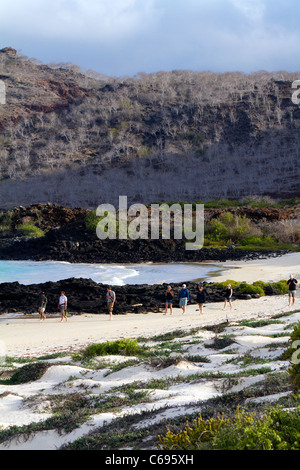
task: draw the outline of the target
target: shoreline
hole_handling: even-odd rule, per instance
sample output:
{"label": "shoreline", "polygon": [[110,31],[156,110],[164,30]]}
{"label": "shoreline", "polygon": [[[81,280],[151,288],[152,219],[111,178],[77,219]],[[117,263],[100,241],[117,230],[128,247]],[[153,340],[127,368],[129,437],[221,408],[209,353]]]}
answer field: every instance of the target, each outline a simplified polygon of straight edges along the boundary
{"label": "shoreline", "polygon": [[[40,269],[48,270],[50,265],[50,272],[49,277],[45,277],[43,281],[37,282],[33,278],[30,270],[27,275],[31,281],[23,282],[25,281],[20,279],[26,277],[22,270],[22,275],[18,274],[11,280],[4,280],[5,274],[4,270],[3,281],[0,277],[0,284],[17,282],[22,285],[32,285],[43,284],[47,282],[61,282],[64,280],[73,278],[78,279],[90,279],[100,285],[105,285],[109,282],[102,281],[97,278],[109,275],[100,271],[106,268],[111,268],[117,271],[110,273],[115,280],[119,277],[121,283],[114,283],[112,279],[109,283],[115,287],[151,285],[160,285],[170,283],[176,284],[187,281],[192,282],[198,281],[201,282],[222,272],[228,270],[226,266],[217,265],[215,261],[199,262],[194,261],[190,262],[152,262],[130,263],[73,263],[65,261],[46,260],[42,261],[28,260],[0,260],[0,263],[16,263],[18,269],[18,264],[25,263],[32,264],[32,271],[37,278]],[[67,264],[67,270],[60,276],[66,276],[60,279],[56,274],[53,278],[53,265],[58,272],[60,267],[64,268]],[[195,278],[196,273],[191,271],[201,270],[201,268],[205,268],[205,272]],[[151,273],[151,268],[156,268],[161,267],[162,269],[155,274]],[[128,268],[127,276],[123,277],[124,273],[118,272],[118,268],[121,270]],[[82,268],[82,275],[78,275],[79,268]],[[185,272],[179,278],[180,269]],[[130,274],[130,270],[136,271],[136,273]],[[75,269],[72,272],[72,265]],[[144,277],[145,281],[141,281]],[[42,275],[45,272],[41,271]],[[173,276],[172,280],[169,278]],[[27,269],[25,264],[24,268]],[[150,273],[148,272],[149,267]]]}
{"label": "shoreline", "polygon": [[[250,283],[252,283],[258,280],[269,282],[276,282],[281,280],[288,279],[289,275],[292,274],[296,277],[300,278],[300,253],[289,253],[285,254],[280,257],[272,257],[265,259],[238,261],[229,261],[225,263],[227,269],[226,274],[218,275],[219,283],[227,280],[244,281]],[[210,278],[209,283],[216,279]],[[217,262],[213,263],[217,266]]]}
{"label": "shoreline", "polygon": [[[174,291],[175,308],[182,282],[186,284],[190,294],[190,304],[196,304],[196,298],[200,282],[206,282],[206,303],[224,302],[225,289],[221,282],[232,280],[246,281],[250,284],[257,280],[268,282],[275,279],[281,281],[289,278],[291,270],[296,278],[299,277],[300,253],[292,253],[277,257],[248,261],[214,264],[220,268],[215,272],[209,274],[209,270],[199,271],[199,275],[205,274],[200,281],[195,271],[192,276],[188,276],[183,269],[181,277],[176,272],[176,278],[182,277],[180,282],[170,282],[172,278],[172,265],[168,265],[166,272],[159,273],[160,282],[156,284],[134,284],[116,285],[109,281],[118,298],[114,308],[114,315],[125,315],[129,313],[138,314],[146,314],[150,312],[160,313],[164,306],[166,285],[171,284]],[[90,279],[79,277],[74,277],[56,281],[52,281],[26,285],[16,282],[0,283],[0,313],[5,314],[21,312],[33,314],[37,312],[37,300],[43,290],[46,294],[48,300],[47,307],[47,313],[57,313],[57,302],[61,291],[65,291],[69,300],[68,305],[69,314],[81,314],[82,312],[94,314],[103,314],[107,313],[106,298],[106,284],[98,283]],[[235,290],[233,299],[247,299],[258,296],[250,290]],[[279,295],[281,291],[275,288],[271,287],[267,295]],[[188,277],[195,277],[197,281],[187,281]],[[205,266],[209,266],[212,264],[210,260]],[[202,262],[199,266],[203,267]]]}
{"label": "shoreline", "polygon": [[[95,265],[112,266],[133,266],[131,267],[156,265],[169,266],[175,265],[208,266],[218,268],[214,274],[208,273],[205,280],[207,282],[222,282],[228,280],[242,281],[236,275],[243,269],[243,282],[253,283],[257,280],[268,282],[276,282],[284,279],[292,273],[296,277],[300,277],[300,252],[290,252],[292,253],[267,254],[262,257],[255,259],[233,260],[209,260],[173,261],[159,262],[153,261],[141,261],[140,263],[118,262],[81,262],[61,261],[50,259],[40,261],[32,259],[22,260],[24,259],[1,259],[0,261],[32,262],[37,263],[60,263],[79,266],[82,265],[87,265],[91,266]],[[184,278],[179,281],[164,282],[164,280],[155,283],[131,284],[115,285],[111,282],[110,284],[115,287],[132,286],[160,285],[169,283],[176,284],[187,281],[192,282],[203,282],[204,278],[198,277],[189,279]],[[21,285],[32,285],[43,284],[46,282],[62,282],[64,279],[57,281],[45,281],[38,283],[26,284],[18,283]],[[284,271],[275,265],[280,263],[285,268],[289,268]],[[3,281],[0,285],[6,283],[14,283],[19,281]],[[77,277],[75,279],[89,279],[91,278]],[[103,283],[95,281],[99,284],[105,285],[108,283]],[[255,272],[259,269],[259,275]],[[270,278],[270,272],[274,274]],[[247,272],[244,270],[247,266]]]}
{"label": "shoreline", "polygon": [[[163,309],[153,311],[149,308],[139,313],[125,312],[113,315],[113,320],[109,322],[109,316],[105,313],[86,313],[83,309],[74,315],[70,316],[67,322],[60,323],[60,317],[56,315],[48,317],[45,321],[40,321],[37,315],[33,316],[27,315],[11,318],[6,317],[11,313],[5,313],[0,325],[0,342],[5,350],[5,354],[11,356],[42,355],[55,352],[74,351],[94,342],[103,342],[127,337],[134,338],[145,336],[149,337],[177,329],[188,329],[221,323],[225,321],[228,313],[230,323],[241,319],[266,318],[279,313],[297,309],[299,300],[299,287],[294,307],[288,307],[288,295],[266,296],[247,300],[239,299],[234,299],[232,312],[229,308],[223,311],[223,301],[205,303],[204,314],[200,316],[197,304],[188,303],[187,312],[184,316],[178,307],[174,305],[172,317],[163,315]],[[288,279],[292,267],[295,278],[299,275],[300,265],[300,253],[284,255],[285,257],[252,261],[245,263],[238,262],[230,263],[229,270],[221,276],[214,276],[213,281],[220,282],[230,279],[234,279],[250,281],[254,280],[275,281],[281,279]],[[16,311],[11,315],[19,315]]]}
{"label": "shoreline", "polygon": [[[59,314],[48,315],[45,321],[40,321],[38,314],[30,315],[15,311],[14,318],[0,317],[0,365],[5,374],[14,370],[7,366],[6,359],[14,363],[14,368],[23,367],[24,361],[34,361],[25,365],[34,368],[36,363],[46,368],[40,379],[15,385],[1,384],[1,425],[5,429],[15,425],[19,427],[41,422],[41,429],[28,434],[16,433],[11,438],[5,439],[0,446],[4,450],[55,450],[72,443],[96,429],[100,433],[106,431],[118,417],[130,414],[139,418],[137,426],[148,427],[153,422],[158,423],[201,412],[201,408],[210,398],[221,397],[224,393],[238,392],[266,379],[274,373],[288,369],[288,361],[281,360],[281,355],[289,341],[290,329],[295,322],[299,321],[300,309],[299,293],[293,306],[288,305],[288,295],[271,295],[245,300],[235,298],[231,309],[223,310],[224,303],[219,301],[206,303],[201,316],[197,304],[188,304],[185,316],[179,307],[173,308],[173,315],[164,315],[162,310],[152,312],[150,308],[142,314],[130,313],[114,315],[111,322],[108,314],[82,312],[69,316],[67,322],[61,322]],[[53,411],[48,406],[48,395],[68,398],[70,393],[84,398],[89,394],[103,394],[104,399],[114,400],[116,396],[113,389],[131,384],[137,392],[141,390],[133,385],[139,381],[164,380],[184,376],[186,380],[167,386],[167,390],[151,389],[151,396],[136,404],[132,401],[120,405],[116,410],[112,407],[107,411],[97,410],[82,424],[70,432],[63,432],[55,426],[49,429],[42,425],[46,419],[53,417]],[[172,352],[161,368],[133,357],[114,356],[96,357],[96,362],[100,361],[99,369],[94,370],[82,364],[72,355],[92,344],[123,339],[136,339],[143,345],[143,338],[152,340],[146,343],[150,348],[165,343],[165,333],[174,333],[173,345],[181,336],[182,353]],[[230,263],[225,275],[237,276],[237,280],[252,279],[258,272],[265,280],[289,277],[291,266],[295,276],[300,268],[299,255],[294,258],[288,257],[244,263]],[[285,388],[271,390],[266,387],[266,393],[259,398],[253,393],[253,400],[276,401],[292,392]],[[242,359],[248,355],[264,359],[263,367],[257,376],[256,367],[252,363],[245,367]],[[214,327],[220,325],[220,338],[227,336],[234,343],[220,349],[214,346],[214,341],[219,335]],[[280,314],[284,316],[276,322],[266,322],[257,327],[239,324],[243,320],[269,320]],[[237,376],[232,382],[226,378],[218,378],[224,372],[224,377]],[[141,441],[146,448],[152,448],[152,442]],[[147,410],[154,413],[144,418],[141,412]],[[122,363],[123,367],[114,371],[113,366]],[[116,428],[110,427],[110,432],[120,432]],[[88,285],[80,281],[77,288]],[[251,397],[240,402],[247,404]],[[154,438],[162,432],[154,431]],[[221,275],[213,280],[223,280]],[[158,356],[158,361],[163,361],[163,356]],[[139,285],[132,289],[137,293]],[[199,374],[199,380],[195,380],[195,375]],[[236,357],[237,363],[231,361]]]}

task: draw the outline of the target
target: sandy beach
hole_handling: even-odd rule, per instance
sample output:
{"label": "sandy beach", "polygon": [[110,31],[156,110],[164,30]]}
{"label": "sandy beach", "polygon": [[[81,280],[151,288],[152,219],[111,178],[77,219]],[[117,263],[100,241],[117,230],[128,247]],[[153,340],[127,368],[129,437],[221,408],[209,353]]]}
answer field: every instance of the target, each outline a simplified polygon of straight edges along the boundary
{"label": "sandy beach", "polygon": [[[231,312],[229,308],[224,312],[222,303],[207,303],[204,309],[204,313],[200,317],[197,305],[188,305],[186,316],[182,314],[180,308],[174,308],[172,316],[159,313],[115,315],[110,322],[108,315],[83,314],[70,317],[67,322],[60,322],[59,318],[48,317],[45,321],[40,321],[37,315],[25,315],[18,318],[10,319],[8,315],[0,317],[0,337],[2,354],[13,357],[24,356],[37,356],[52,352],[68,350],[77,350],[91,343],[122,338],[132,338],[157,335],[163,332],[179,329],[186,329],[219,323],[226,320],[226,313],[230,321],[252,318],[270,316],[288,309],[288,296],[275,296],[248,300],[235,300]],[[225,263],[228,270],[221,275],[211,279],[219,282],[228,279],[252,283],[256,280],[273,281],[288,279],[290,273],[299,278],[300,270],[300,253],[292,253],[280,257],[264,259],[246,262],[235,262]]]}
{"label": "sandy beach", "polygon": [[[50,359],[45,359],[49,367],[40,379],[16,385],[4,384],[0,386],[1,403],[0,426],[7,428],[13,425],[24,426],[51,418],[52,412],[49,406],[49,397],[53,395],[66,396],[76,393],[85,396],[95,396],[100,393],[103,399],[115,400],[115,386],[124,397],[124,386],[141,381],[145,383],[153,379],[164,380],[181,377],[178,384],[170,384],[166,390],[151,389],[149,396],[139,404],[133,404],[102,412],[97,411],[85,422],[72,431],[63,433],[58,429],[42,430],[29,434],[19,434],[0,443],[0,450],[56,450],[77,440],[98,429],[102,432],[111,427],[116,419],[130,415],[139,416],[136,428],[142,429],[164,420],[201,412],[199,404],[230,391],[234,393],[263,382],[269,374],[286,371],[290,361],[280,359],[288,341],[292,325],[300,319],[299,307],[300,301],[298,292],[295,305],[288,306],[288,295],[267,296],[256,299],[234,301],[232,310],[223,311],[223,303],[207,303],[201,316],[196,305],[188,305],[185,316],[179,308],[174,308],[172,316],[158,313],[116,315],[111,322],[108,315],[83,314],[70,317],[67,322],[60,322],[60,318],[50,316],[44,321],[40,321],[38,315],[23,315],[13,318],[6,314],[0,318],[0,359],[6,356],[14,358],[22,357],[37,358],[54,352],[67,352],[67,356]],[[182,349],[179,361],[161,368],[134,357],[106,356],[107,366],[94,370],[72,360],[72,353],[92,343],[123,338],[151,338],[150,345],[158,345],[160,340],[152,337],[174,330],[183,330],[186,334],[182,341]],[[257,279],[274,281],[287,278],[291,272],[299,278],[299,253],[282,257],[243,263],[230,263],[230,269],[222,276],[218,276],[218,280],[229,279],[252,281]],[[223,323],[227,317],[229,321],[222,334],[234,337],[234,342],[220,351],[212,346],[216,334],[205,326]],[[271,323],[259,328],[239,325],[238,320],[269,319],[280,313],[287,313],[278,324]],[[274,402],[292,393],[285,389],[277,391],[267,391],[262,397],[247,399],[256,402]],[[267,361],[262,364],[250,364],[245,368],[243,364],[243,355]],[[121,363],[131,358],[134,363],[114,372],[110,371],[113,363]],[[156,449],[157,436],[154,432],[152,442],[145,441],[144,448]],[[213,374],[217,373],[232,374],[236,378],[232,382]],[[189,379],[190,374],[199,374],[199,380]],[[204,362],[198,359],[204,356],[208,359]],[[254,371],[265,366],[258,374]],[[16,361],[13,367],[21,367]],[[151,413],[144,417],[143,412]],[[205,374],[212,374],[205,379]]]}
{"label": "sandy beach", "polygon": [[[254,260],[246,261],[229,261],[225,263],[219,263],[228,269],[216,277],[213,277],[208,280],[213,281],[222,282],[226,280],[244,281],[250,283],[252,283],[258,280],[269,282],[275,282],[289,278],[290,274],[299,279],[300,275],[300,253],[288,253],[288,254],[278,257]],[[218,265],[218,263],[214,261],[214,265]]]}
{"label": "sandy beach", "polygon": [[188,305],[186,314],[182,315],[180,308],[174,308],[172,316],[161,313],[133,314],[115,316],[110,322],[107,315],[99,315],[85,314],[70,317],[68,321],[61,323],[58,318],[49,318],[41,322],[38,317],[30,318],[21,318],[5,321],[0,324],[0,340],[2,344],[2,354],[13,357],[33,357],[55,352],[68,351],[76,351],[94,342],[98,343],[123,338],[136,338],[142,336],[150,337],[178,329],[188,330],[192,328],[221,323],[226,320],[226,315],[230,321],[254,318],[264,318],[289,310],[287,295],[248,300],[234,300],[232,309],[223,310],[223,303],[212,303],[205,306],[203,315],[199,315],[199,311],[196,305]]}

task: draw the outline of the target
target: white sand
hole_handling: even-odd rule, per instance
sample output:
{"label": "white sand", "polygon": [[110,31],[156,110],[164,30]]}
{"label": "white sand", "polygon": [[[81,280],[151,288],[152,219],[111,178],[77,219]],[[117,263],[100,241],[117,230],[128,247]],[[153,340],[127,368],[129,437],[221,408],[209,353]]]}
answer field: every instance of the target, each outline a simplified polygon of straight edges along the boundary
{"label": "white sand", "polygon": [[[42,322],[35,316],[26,315],[20,318],[0,320],[0,356],[6,355],[15,357],[41,355],[46,353],[67,350],[77,350],[90,343],[123,338],[136,338],[142,336],[151,336],[177,329],[187,329],[200,326],[219,323],[226,320],[226,313],[231,321],[243,319],[270,316],[280,312],[289,310],[287,296],[275,296],[249,300],[234,300],[232,312],[228,306],[226,312],[222,311],[223,303],[207,303],[204,309],[204,314],[200,317],[197,305],[188,305],[187,312],[184,316],[179,308],[173,308],[173,316],[165,316],[161,313],[115,315],[110,322],[108,315],[84,314],[70,317],[67,322],[61,323],[58,318],[49,318]],[[227,279],[251,282],[256,280],[275,281],[289,278],[290,272],[300,280],[300,253],[293,253],[279,257],[253,261],[224,263],[226,267],[231,267],[228,271],[214,279],[219,282]],[[300,299],[297,297],[295,308],[300,304]]]}
{"label": "white sand", "polygon": [[[184,350],[189,354],[209,357],[209,363],[195,363],[182,360],[177,364],[163,369],[156,369],[146,364],[136,364],[106,376],[106,369],[90,370],[74,365],[61,363],[61,358],[53,360],[53,364],[39,380],[19,385],[0,385],[0,427],[7,428],[12,425],[23,425],[44,420],[51,416],[47,407],[47,395],[73,392],[110,393],[111,388],[138,381],[146,381],[156,378],[175,377],[179,374],[186,376],[199,370],[206,372],[222,371],[230,374],[240,371],[240,366],[227,360],[249,351],[255,356],[270,359],[269,365],[274,372],[288,367],[279,357],[281,350],[265,349],[267,344],[286,343],[289,339],[289,330],[284,330],[287,325],[300,320],[300,312],[284,318],[284,323],[272,324],[259,328],[242,327],[234,324],[235,320],[271,317],[278,313],[300,309],[300,300],[298,296],[294,307],[288,307],[288,297],[284,295],[247,300],[237,300],[233,302],[233,309],[222,310],[223,303],[207,303],[201,317],[196,305],[188,305],[186,316],[182,314],[180,308],[174,308],[173,316],[156,313],[118,315],[110,322],[108,315],[98,315],[84,314],[70,317],[68,322],[60,323],[59,318],[49,318],[42,322],[35,316],[25,316],[9,319],[0,317],[0,360],[6,356],[40,356],[47,353],[62,351],[74,351],[94,342],[125,338],[149,337],[178,329],[184,330],[223,322],[227,315],[230,322],[225,333],[234,336],[237,342],[227,347],[235,352],[226,355],[226,348],[221,353],[207,346],[212,340],[215,333],[202,329],[197,333],[198,343],[190,335],[185,338]],[[165,390],[154,390],[150,392],[153,401],[122,408],[118,412],[96,414],[73,432],[65,434],[55,430],[37,432],[28,438],[19,436],[0,445],[0,450],[54,450],[66,443],[72,442],[95,428],[108,425],[117,417],[149,410],[162,410],[158,414],[137,424],[137,429],[164,419],[200,411],[197,402],[221,395],[226,379],[204,379],[195,383],[191,382],[174,385]],[[252,282],[256,280],[275,281],[288,278],[291,271],[299,280],[300,253],[272,259],[226,264],[231,269],[216,279],[220,281],[229,279]],[[249,377],[241,377],[236,385],[231,386],[231,392],[236,391],[264,380],[263,374]],[[271,402],[286,394],[278,394],[258,399]],[[286,333],[286,336],[270,337],[274,333]],[[116,356],[112,362],[124,360],[124,357]],[[250,368],[261,367],[251,364]]]}
{"label": "white sand", "polygon": [[36,356],[48,353],[69,350],[75,351],[93,342],[103,342],[123,338],[136,338],[142,336],[153,336],[177,329],[187,330],[196,327],[212,324],[216,324],[226,320],[226,314],[230,321],[253,318],[270,316],[283,311],[289,311],[287,296],[274,296],[248,300],[234,300],[232,309],[222,310],[224,303],[216,303],[206,304],[203,315],[200,316],[196,305],[188,305],[186,314],[182,315],[180,308],[173,308],[173,316],[165,316],[161,313],[137,314],[131,314],[114,316],[111,322],[106,315],[98,315],[86,314],[70,317],[68,322],[60,323],[58,318],[49,318],[42,322],[37,318],[15,319],[0,323],[0,341],[2,341],[2,352],[11,357],[28,356]]}
{"label": "white sand", "polygon": [[[267,282],[276,282],[281,280],[288,279],[291,273],[300,283],[300,253],[291,253],[278,257],[246,261],[229,261],[225,263],[219,263],[221,267],[224,266],[227,270],[223,272],[220,276],[210,278],[210,281],[222,282],[226,280],[244,281],[251,283],[260,280]],[[215,261],[213,265],[219,265]]]}

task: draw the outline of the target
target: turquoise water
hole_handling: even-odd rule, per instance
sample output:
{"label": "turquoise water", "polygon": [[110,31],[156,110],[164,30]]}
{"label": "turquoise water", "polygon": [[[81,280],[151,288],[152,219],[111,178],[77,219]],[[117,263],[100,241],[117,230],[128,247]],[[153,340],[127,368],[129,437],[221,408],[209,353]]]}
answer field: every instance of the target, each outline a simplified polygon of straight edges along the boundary
{"label": "turquoise water", "polygon": [[139,284],[175,283],[197,279],[206,279],[212,276],[217,275],[220,271],[226,269],[210,264],[191,264],[179,263],[159,264],[153,263],[125,265],[111,264],[73,264],[65,262],[45,261],[41,262],[29,261],[8,261],[0,260],[0,283],[9,282],[18,282],[25,285],[42,283],[50,281],[58,281],[70,278],[87,278],[99,283],[110,284],[117,286]]}

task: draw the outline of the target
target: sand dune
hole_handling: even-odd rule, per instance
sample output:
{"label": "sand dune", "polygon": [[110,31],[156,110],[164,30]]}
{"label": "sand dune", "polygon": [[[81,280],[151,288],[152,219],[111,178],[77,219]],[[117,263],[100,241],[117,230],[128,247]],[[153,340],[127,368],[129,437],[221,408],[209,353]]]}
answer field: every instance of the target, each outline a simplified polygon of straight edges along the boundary
{"label": "sand dune", "polygon": [[[98,315],[84,314],[70,317],[66,323],[57,318],[50,317],[41,322],[37,316],[20,315],[16,318],[11,318],[7,315],[0,320],[0,357],[36,357],[53,352],[70,351],[69,363],[63,358],[52,359],[52,364],[39,380],[19,385],[0,385],[0,427],[7,428],[13,425],[21,426],[46,419],[52,415],[47,408],[47,396],[54,394],[80,393],[107,394],[115,387],[120,387],[138,381],[146,382],[154,378],[161,379],[180,375],[185,377],[197,373],[222,371],[228,374],[234,374],[240,371],[240,365],[227,360],[251,352],[252,356],[266,359],[272,371],[281,371],[287,368],[288,362],[280,359],[280,354],[290,337],[286,326],[300,320],[300,313],[285,317],[281,324],[274,323],[258,328],[252,328],[234,323],[244,319],[269,318],[279,313],[290,312],[299,309],[300,299],[296,298],[295,306],[289,307],[287,294],[248,300],[234,300],[232,310],[222,311],[223,303],[207,303],[201,316],[196,305],[188,305],[187,312],[184,316],[179,308],[175,308],[172,316],[159,313],[116,315],[111,322],[108,315]],[[210,359],[207,363],[190,362],[183,354],[180,362],[160,370],[138,361],[136,365],[127,366],[119,371],[106,375],[107,369],[91,370],[71,361],[71,353],[91,343],[123,338],[151,337],[169,331],[181,329],[188,333],[193,328],[222,323],[228,318],[229,322],[225,334],[235,336],[234,353],[207,348],[207,344],[214,339],[215,333],[204,329],[197,332],[195,336],[185,337],[184,346],[187,355],[204,355]],[[55,430],[36,432],[28,438],[19,436],[0,445],[0,450],[54,450],[83,436],[94,429],[107,426],[118,417],[130,414],[139,414],[146,410],[157,412],[147,419],[143,419],[136,425],[137,429],[167,419],[199,412],[198,402],[219,396],[226,379],[210,378],[194,382],[180,383],[170,386],[167,390],[153,389],[150,393],[148,402],[120,408],[118,412],[108,412],[92,415],[89,420],[70,433],[65,434]],[[226,278],[250,281],[257,279],[274,281],[287,278],[292,268],[294,275],[299,277],[299,254],[278,258],[245,263],[230,263],[232,271],[226,273]],[[265,376],[259,375],[240,377],[236,384],[231,385],[232,392],[244,389],[262,381]],[[112,363],[129,359],[119,356],[106,358],[109,368]],[[256,399],[275,402],[284,393]]]}

